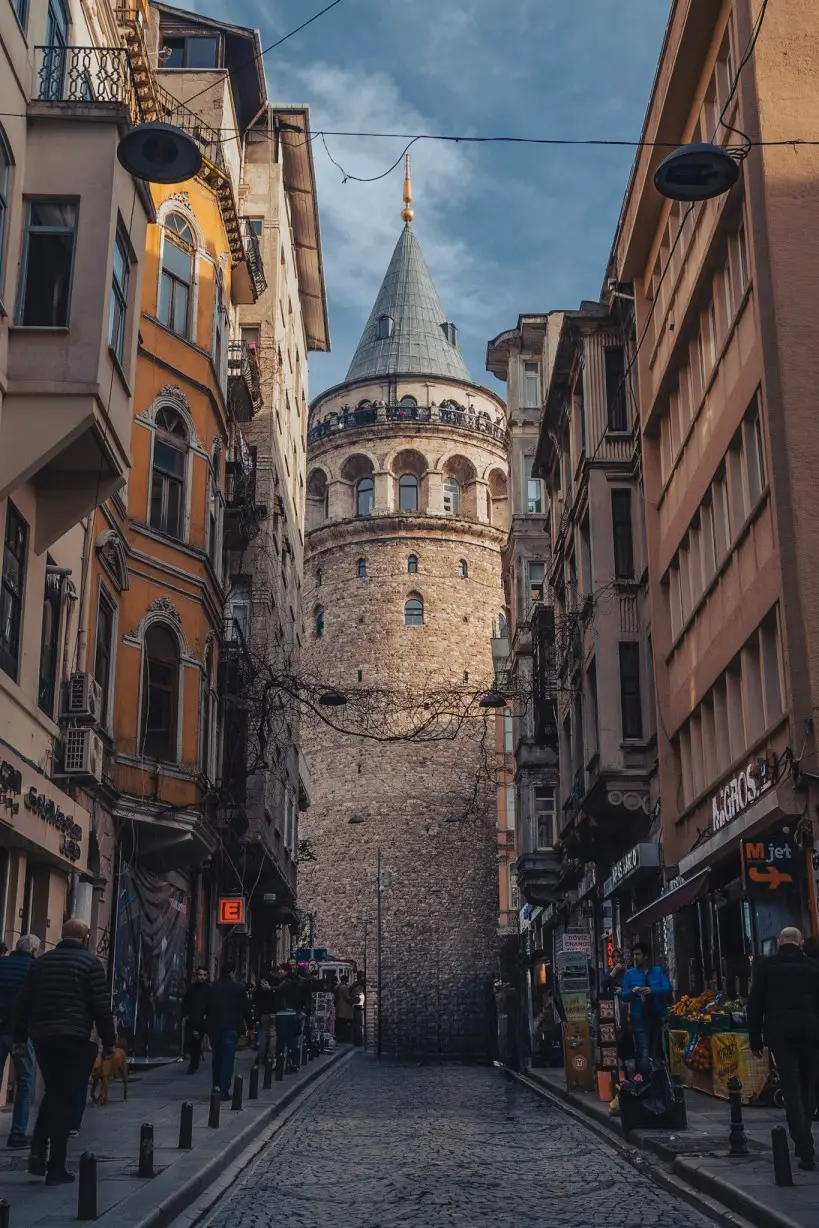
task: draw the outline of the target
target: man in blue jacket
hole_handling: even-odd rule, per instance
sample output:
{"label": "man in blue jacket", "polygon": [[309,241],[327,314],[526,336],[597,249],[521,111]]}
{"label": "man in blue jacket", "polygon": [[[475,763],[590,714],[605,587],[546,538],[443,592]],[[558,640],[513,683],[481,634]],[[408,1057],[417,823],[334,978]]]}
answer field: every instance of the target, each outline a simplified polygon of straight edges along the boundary
{"label": "man in blue jacket", "polygon": [[662,1021],[672,997],[672,987],[665,971],[658,965],[650,963],[650,948],[638,943],[632,949],[633,966],[627,969],[623,977],[621,988],[621,1001],[630,1006],[630,1024],[634,1040],[637,1071],[645,1078],[650,1077],[652,1060],[660,1056],[662,1041]]}
{"label": "man in blue jacket", "polygon": [[13,953],[0,958],[0,1082],[2,1079],[7,1057],[11,1056],[15,1074],[15,1097],[11,1129],[6,1145],[12,1149],[22,1149],[28,1146],[26,1134],[34,1083],[34,1053],[32,1043],[28,1043],[24,1054],[14,1055],[13,1028],[15,1004],[21,985],[28,975],[40,950],[40,940],[37,936],[29,934],[20,938]]}

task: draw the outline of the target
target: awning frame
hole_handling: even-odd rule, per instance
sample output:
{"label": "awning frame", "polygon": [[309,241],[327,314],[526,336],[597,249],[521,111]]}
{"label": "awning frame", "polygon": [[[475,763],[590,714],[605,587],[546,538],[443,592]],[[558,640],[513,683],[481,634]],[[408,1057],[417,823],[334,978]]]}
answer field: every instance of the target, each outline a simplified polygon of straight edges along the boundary
{"label": "awning frame", "polygon": [[626,922],[626,927],[642,928],[662,919],[681,908],[699,899],[706,893],[711,866],[702,869],[670,891],[666,893],[631,916]]}

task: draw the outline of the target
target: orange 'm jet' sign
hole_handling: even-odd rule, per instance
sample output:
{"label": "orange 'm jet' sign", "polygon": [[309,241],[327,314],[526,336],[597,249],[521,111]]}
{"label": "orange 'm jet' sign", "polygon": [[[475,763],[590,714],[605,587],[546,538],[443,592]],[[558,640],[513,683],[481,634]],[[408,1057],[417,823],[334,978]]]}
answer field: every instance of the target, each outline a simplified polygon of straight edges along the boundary
{"label": "orange 'm jet' sign", "polygon": [[750,839],[741,841],[742,860],[746,887],[755,887],[759,890],[775,891],[782,887],[792,886],[800,876],[804,861],[804,855],[791,838],[784,836],[754,840]]}
{"label": "orange 'm jet' sign", "polygon": [[226,925],[240,925],[244,923],[245,917],[245,901],[243,897],[220,897],[218,902],[219,908],[218,914],[219,918],[219,924]]}

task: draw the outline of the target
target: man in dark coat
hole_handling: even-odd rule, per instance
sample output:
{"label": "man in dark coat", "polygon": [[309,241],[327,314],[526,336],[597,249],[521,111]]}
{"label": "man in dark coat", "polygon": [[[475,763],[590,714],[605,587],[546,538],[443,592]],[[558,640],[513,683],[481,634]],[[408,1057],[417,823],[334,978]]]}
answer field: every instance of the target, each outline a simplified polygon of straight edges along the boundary
{"label": "man in dark coat", "polygon": [[235,1064],[235,1057],[239,1036],[253,1027],[251,1004],[245,986],[235,979],[237,965],[228,961],[223,967],[220,977],[208,985],[204,1003],[203,1017],[198,1021],[207,1031],[211,1043],[213,1090],[220,1090],[223,1101],[230,1098]]}
{"label": "man in dark coat", "polygon": [[781,931],[777,955],[759,960],[755,965],[748,1005],[748,1020],[751,1050],[761,1056],[764,1041],[772,1051],[780,1077],[789,1128],[801,1169],[814,1169],[814,1144],[811,1129],[814,1112],[814,1091],[819,1065],[819,965],[804,955],[802,934],[798,929],[787,927]]}
{"label": "man in dark coat", "polygon": [[40,956],[23,982],[16,1001],[13,1036],[16,1054],[24,1053],[31,1037],[45,1088],[34,1130],[28,1168],[33,1175],[45,1175],[47,1185],[74,1182],[74,1175],[66,1170],[67,1141],[76,1115],[76,1106],[90,1072],[89,1057],[91,1031],[95,1027],[102,1043],[104,1056],[112,1057],[116,1042],[116,1033],[103,966],[87,948],[89,927],[77,919],[64,923],[61,941],[51,950]]}
{"label": "man in dark coat", "polygon": [[197,970],[194,978],[184,994],[182,1004],[182,1014],[186,1024],[185,1044],[189,1057],[188,1075],[195,1073],[200,1066],[203,1035],[198,1022],[203,1018],[209,983],[208,967],[200,966]]}
{"label": "man in dark coat", "polygon": [[34,1051],[30,1041],[23,1056],[15,1055],[12,1031],[16,1000],[23,982],[31,970],[40,949],[40,940],[37,936],[29,934],[21,936],[13,953],[0,958],[0,1083],[2,1079],[7,1057],[11,1055],[15,1078],[14,1108],[11,1129],[7,1142],[8,1149],[22,1149],[28,1146],[26,1134],[34,1083]]}

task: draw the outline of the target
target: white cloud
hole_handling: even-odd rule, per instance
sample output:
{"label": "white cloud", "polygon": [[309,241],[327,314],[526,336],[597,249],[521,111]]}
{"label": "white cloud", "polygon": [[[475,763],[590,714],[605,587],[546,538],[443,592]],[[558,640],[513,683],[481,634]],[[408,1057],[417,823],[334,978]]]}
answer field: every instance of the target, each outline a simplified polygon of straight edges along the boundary
{"label": "white cloud", "polygon": [[[374,300],[402,226],[400,218],[403,172],[400,166],[389,175],[372,183],[342,182],[342,175],[327,156],[320,136],[315,138],[314,149],[328,290],[335,304],[358,314],[362,326]],[[494,274],[489,261],[458,235],[457,220],[472,200],[479,200],[481,188],[466,150],[456,144],[421,141],[412,147],[412,176],[417,233],[444,306],[464,331],[476,329],[485,335],[481,325],[489,316],[483,287]],[[358,72],[316,62],[300,69],[280,63],[270,74],[273,96],[309,101],[312,130],[413,133],[435,131],[438,127],[432,118],[407,102],[394,79],[384,72]],[[406,142],[399,139],[357,139],[328,135],[325,140],[332,156],[349,173],[364,178],[380,175],[399,157]]]}

